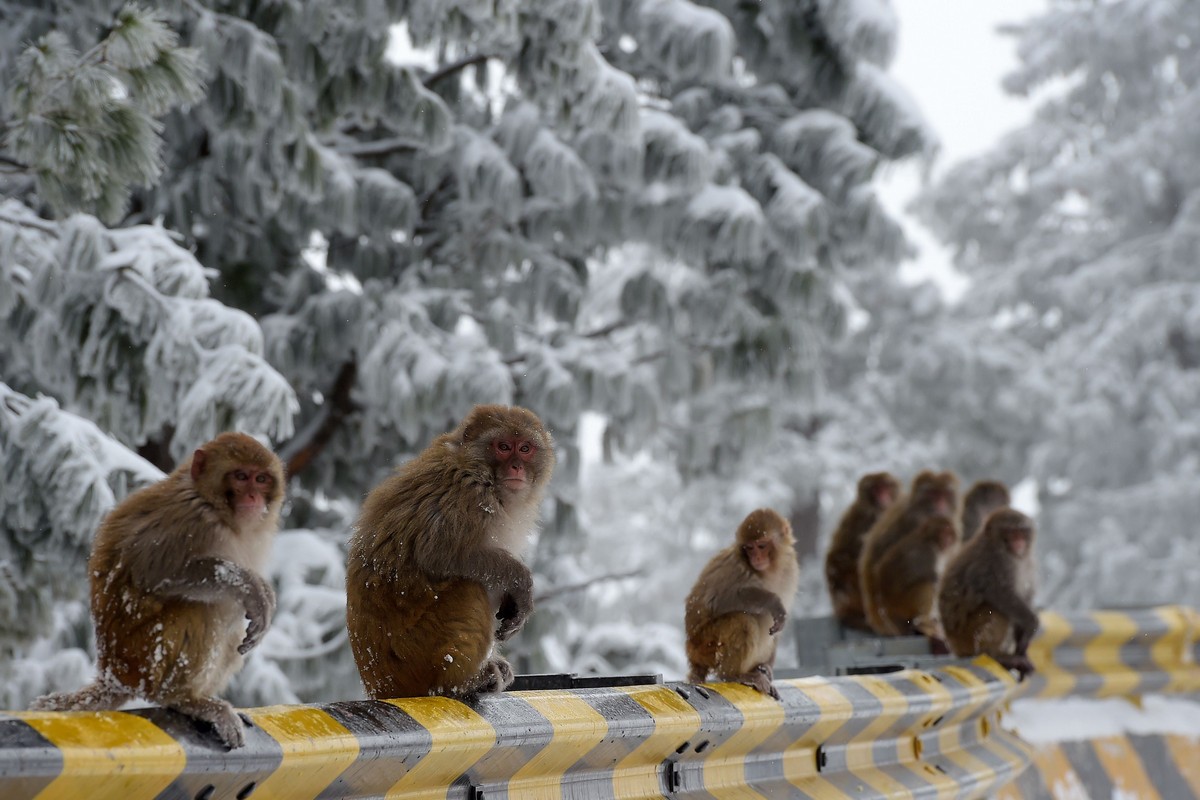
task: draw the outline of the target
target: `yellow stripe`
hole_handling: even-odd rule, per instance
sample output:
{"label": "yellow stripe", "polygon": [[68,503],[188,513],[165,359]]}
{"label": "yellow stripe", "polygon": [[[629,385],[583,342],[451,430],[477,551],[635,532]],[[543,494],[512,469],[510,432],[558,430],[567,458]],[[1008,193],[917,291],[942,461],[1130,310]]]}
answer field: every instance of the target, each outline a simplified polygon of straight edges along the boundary
{"label": "yellow stripe", "polygon": [[745,756],[763,743],[781,728],[785,719],[785,713],[782,704],[766,697],[756,690],[738,683],[719,683],[710,687],[734,705],[743,714],[743,722],[740,728],[713,750],[704,765],[705,789],[716,798],[761,798],[762,794],[745,785]]}
{"label": "yellow stripe", "polygon": [[297,800],[316,797],[356,760],[360,751],[359,741],[350,731],[320,708],[301,706],[276,706],[245,710],[248,716],[279,743],[283,752],[282,764],[254,792],[255,797]]}
{"label": "yellow stripe", "polygon": [[852,702],[826,678],[813,677],[788,681],[788,684],[802,691],[806,697],[817,705],[820,711],[818,720],[795,742],[787,747],[783,755],[784,776],[789,782],[817,800],[839,800],[847,796],[831,784],[820,778],[816,764],[817,748],[825,742],[853,716]]}
{"label": "yellow stripe", "polygon": [[[962,714],[955,714],[951,721],[943,718],[953,708],[954,702],[949,689],[927,672],[913,672],[910,679],[931,698],[931,706],[925,717],[914,729],[916,737],[933,725],[936,720],[943,717],[942,724],[946,726],[942,733],[953,729],[954,736],[945,740],[942,734],[937,737],[942,754],[961,765],[961,761],[956,756],[962,755],[957,733],[961,727],[957,724]],[[957,782],[925,760],[919,750],[919,740],[914,740],[918,743],[917,760],[909,764],[910,769],[925,782],[936,790],[938,798],[954,799],[958,792]],[[962,710],[963,714],[975,710],[979,705],[973,692]],[[948,741],[953,745],[948,751],[945,746]]]}
{"label": "yellow stripe", "polygon": [[649,712],[654,721],[654,732],[614,766],[613,789],[615,798],[641,798],[660,796],[661,788],[658,773],[664,754],[672,751],[682,742],[690,741],[701,728],[700,714],[673,690],[665,687],[620,687],[616,691],[623,691]]}
{"label": "yellow stripe", "polygon": [[186,756],[181,745],[151,722],[139,716],[120,712],[85,712],[51,713],[11,712],[12,716],[23,720],[58,748],[63,758],[62,773],[39,793],[41,800],[108,800],[136,800],[140,798],[154,798],[181,774],[186,764]]}
{"label": "yellow stripe", "polygon": [[1102,697],[1127,695],[1135,692],[1140,683],[1140,675],[1136,670],[1121,662],[1119,648],[1139,633],[1137,623],[1126,613],[1098,611],[1090,614],[1100,625],[1102,632],[1084,647],[1083,658],[1086,665],[1102,678],[1102,684],[1095,696]]}
{"label": "yellow stripe", "polygon": [[563,777],[566,771],[605,739],[608,733],[608,722],[601,714],[577,696],[561,692],[524,692],[520,697],[551,722],[553,734],[551,742],[513,774],[509,781],[510,794],[523,798],[555,800],[563,796]]}
{"label": "yellow stripe", "polygon": [[1153,610],[1167,625],[1170,631],[1154,642],[1150,649],[1153,662],[1170,675],[1169,684],[1160,691],[1166,693],[1186,693],[1200,690],[1200,671],[1193,660],[1192,649],[1196,643],[1198,618],[1195,610],[1184,606],[1164,606]]}
{"label": "yellow stripe", "polygon": [[1039,614],[1040,626],[1038,634],[1029,644],[1028,655],[1040,675],[1045,681],[1045,685],[1038,695],[1044,697],[1056,697],[1070,694],[1076,683],[1076,679],[1071,672],[1057,665],[1053,657],[1053,651],[1072,635],[1073,630],[1069,621],[1059,613],[1048,611],[1044,611]]}
{"label": "yellow stripe", "polygon": [[1200,738],[1180,735],[1165,735],[1164,739],[1168,752],[1181,775],[1191,788],[1194,795],[1200,798]]}
{"label": "yellow stripe", "polygon": [[1135,797],[1141,800],[1159,800],[1160,796],[1145,771],[1138,756],[1126,738],[1122,736],[1095,738],[1090,743],[1100,762],[1114,785],[1114,796],[1119,789],[1122,797]]}
{"label": "yellow stripe", "polygon": [[1082,782],[1069,760],[1059,745],[1053,743],[1040,745],[1034,757],[1034,766],[1038,771],[1043,786],[1055,797],[1086,797]]}
{"label": "yellow stripe", "polygon": [[[909,704],[903,693],[885,681],[867,676],[861,676],[855,681],[882,702],[882,712],[846,745],[847,767],[854,775],[891,800],[901,800],[912,797],[912,793],[896,779],[875,768],[873,748],[880,734],[892,727],[899,717],[909,711]],[[915,759],[914,739],[910,737],[907,741],[897,740],[897,759],[902,761]]]}
{"label": "yellow stripe", "polygon": [[384,701],[401,709],[427,730],[432,738],[432,747],[388,792],[387,797],[424,798],[445,798],[451,783],[473,766],[478,760],[492,750],[497,740],[495,729],[486,719],[459,701],[441,697],[388,700]]}

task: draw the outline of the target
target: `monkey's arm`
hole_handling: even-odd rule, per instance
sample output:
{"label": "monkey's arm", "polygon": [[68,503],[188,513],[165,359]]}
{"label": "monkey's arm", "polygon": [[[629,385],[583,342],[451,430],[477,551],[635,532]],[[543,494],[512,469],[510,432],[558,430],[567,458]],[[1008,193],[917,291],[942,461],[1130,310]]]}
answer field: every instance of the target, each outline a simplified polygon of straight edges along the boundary
{"label": "monkey's arm", "polygon": [[764,588],[756,586],[745,586],[732,593],[724,594],[716,599],[712,607],[713,616],[721,616],[725,614],[739,612],[755,615],[764,613],[772,615],[773,623],[769,633],[773,634],[781,630],[788,614],[779,596]]}
{"label": "monkey's arm", "polygon": [[[433,579],[465,579],[481,583],[490,593],[498,593],[501,597],[497,614],[501,622],[496,635],[500,641],[505,641],[521,629],[532,611],[532,574],[526,566],[507,551],[497,547],[480,546],[472,547],[465,544],[471,540],[463,531],[443,537],[425,536],[418,541],[413,551],[418,567]],[[436,546],[439,540],[453,542],[459,546],[452,548]]]}
{"label": "monkey's arm", "polygon": [[1038,616],[1018,593],[1010,587],[996,586],[987,598],[987,602],[1001,614],[1007,618],[1012,626],[1015,643],[1015,655],[1025,656],[1028,645],[1040,624]]}
{"label": "monkey's arm", "polygon": [[269,583],[258,574],[231,561],[214,557],[201,557],[188,562],[179,573],[161,580],[149,589],[153,594],[163,597],[176,597],[197,602],[211,603],[233,596],[242,603],[249,621],[245,638],[238,648],[239,652],[246,653],[260,642],[270,625],[276,606],[275,594]]}

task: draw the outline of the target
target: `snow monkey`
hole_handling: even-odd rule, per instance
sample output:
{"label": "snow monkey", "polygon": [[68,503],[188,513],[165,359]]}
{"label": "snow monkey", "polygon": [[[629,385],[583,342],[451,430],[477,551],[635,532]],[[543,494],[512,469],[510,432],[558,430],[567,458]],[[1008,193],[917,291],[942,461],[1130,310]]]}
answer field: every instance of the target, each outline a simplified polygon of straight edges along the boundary
{"label": "snow monkey", "polygon": [[895,500],[901,491],[898,480],[887,471],[863,475],[858,482],[856,498],[843,514],[831,539],[825,562],[825,575],[835,616],[843,625],[868,631],[859,583],[858,567],[864,536],[881,515]]}
{"label": "snow monkey", "polygon": [[798,587],[799,573],[790,523],[773,510],[760,508],[750,513],[737,528],[735,543],[716,554],[703,569],[687,599],[685,608],[686,650],[690,668],[689,682],[702,682],[713,672],[719,680],[740,682],[778,699],[772,680],[778,633],[782,628]]}
{"label": "snow monkey", "polygon": [[909,492],[887,509],[866,535],[859,563],[859,578],[866,618],[872,630],[885,635],[892,630],[880,613],[881,602],[880,587],[883,580],[905,582],[905,576],[890,574],[885,577],[879,572],[879,560],[895,543],[920,526],[929,517],[937,515],[953,518],[957,526],[958,510],[958,479],[951,471],[937,472],[924,469],[913,478]]}
{"label": "snow monkey", "polygon": [[982,480],[973,484],[964,497],[961,520],[962,524],[961,530],[964,543],[972,538],[980,529],[987,516],[995,510],[1009,506],[1011,502],[1009,491],[1003,483],[995,480]]}
{"label": "snow monkey", "polygon": [[1006,668],[1018,670],[1022,678],[1035,669],[1027,656],[1027,647],[1039,627],[1039,620],[1031,605],[1035,580],[1032,552],[1035,535],[1032,519],[1014,509],[1006,508],[993,512],[985,521],[982,531],[965,544],[947,567],[938,595],[939,612],[949,650],[956,656],[990,655]]}
{"label": "snow monkey", "polygon": [[58,711],[115,709],[134,697],[144,698],[210,724],[227,748],[244,745],[243,723],[229,703],[217,697],[243,663],[243,656],[261,641],[275,613],[275,592],[262,575],[277,528],[285,491],[283,467],[276,455],[249,435],[226,432],[200,447],[165,479],[131,494],[108,514],[97,532],[89,563],[91,609],[96,631],[98,679],[77,692],[49,694],[35,701],[33,709]]}
{"label": "snow monkey", "polygon": [[885,552],[880,554],[877,563],[877,595],[880,600],[876,609],[884,629],[880,632],[889,635],[924,635],[939,640],[943,637],[936,616],[936,594],[938,581],[946,565],[959,547],[959,532],[954,520],[948,516],[936,515],[927,518],[897,541]]}
{"label": "snow monkey", "polygon": [[493,649],[496,641],[505,641],[521,629],[532,610],[532,574],[519,558],[537,524],[541,501],[555,464],[552,437],[535,414],[524,408],[494,405],[477,405],[455,429],[436,438],[426,449],[379,484],[367,496],[350,543],[347,571],[347,621],[351,647],[367,695],[373,699],[433,695],[464,697],[505,690],[515,679],[510,664]]}

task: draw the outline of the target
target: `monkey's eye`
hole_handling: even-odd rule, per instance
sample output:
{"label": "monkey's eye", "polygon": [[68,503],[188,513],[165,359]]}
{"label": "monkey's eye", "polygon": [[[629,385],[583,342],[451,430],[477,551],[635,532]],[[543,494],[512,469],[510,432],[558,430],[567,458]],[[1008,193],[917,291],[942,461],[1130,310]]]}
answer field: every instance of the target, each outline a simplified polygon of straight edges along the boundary
{"label": "monkey's eye", "polygon": [[520,446],[519,451],[523,454],[529,454],[532,450],[532,446],[528,443],[524,443]]}
{"label": "monkey's eye", "polygon": [[246,471],[242,470],[235,470],[234,475],[235,479],[239,481],[245,481],[249,479],[249,476]]}
{"label": "monkey's eye", "polygon": [[269,480],[269,476],[265,473],[260,473],[255,476],[255,481],[260,484],[266,484]]}
{"label": "monkey's eye", "polygon": [[502,452],[506,452],[511,451],[512,447],[510,443],[503,441],[497,442],[497,449]]}

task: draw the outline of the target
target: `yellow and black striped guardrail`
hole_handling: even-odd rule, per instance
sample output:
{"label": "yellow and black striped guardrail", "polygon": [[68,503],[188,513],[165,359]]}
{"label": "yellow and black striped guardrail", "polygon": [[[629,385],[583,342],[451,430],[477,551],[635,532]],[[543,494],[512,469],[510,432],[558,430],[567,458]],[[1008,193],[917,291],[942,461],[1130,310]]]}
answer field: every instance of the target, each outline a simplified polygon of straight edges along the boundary
{"label": "yellow and black striped guardrail", "polygon": [[924,668],[867,675],[777,680],[778,702],[737,684],[661,684],[508,692],[468,704],[439,697],[247,709],[247,746],[227,752],[208,731],[174,712],[159,708],[97,713],[0,712],[0,799],[93,800],[272,798],[327,800],[362,798],[639,798],[809,797],[816,798],[998,798],[1113,797],[1200,798],[1200,740],[1185,736],[1117,736],[1031,747],[1001,725],[1001,709],[1013,698],[1126,696],[1198,691],[1197,612],[1183,606],[1067,615],[1044,612],[1042,630],[1029,649],[1039,671],[1022,685],[987,657],[968,662],[941,659]]}
{"label": "yellow and black striped guardrail", "polygon": [[470,705],[440,697],[250,709],[246,747],[228,752],[188,720],[163,708],[97,713],[14,712],[0,717],[0,797],[75,800],[162,798],[429,798],[687,798],[738,797],[980,798],[1008,782],[1030,763],[1029,747],[1000,727],[1000,710],[1014,680],[994,663],[983,661],[926,672],[908,670],[883,676],[778,680],[779,703],[739,684],[679,684],[509,693],[484,697]]}
{"label": "yellow and black striped guardrail", "polygon": [[1196,659],[1200,630],[1200,612],[1185,606],[1161,606],[1127,611],[1108,610],[1067,614],[1045,611],[1040,614],[1041,628],[1029,647],[1029,657],[1038,670],[1020,688],[1021,697],[1089,696],[1094,697],[1135,696],[1148,693],[1187,693],[1200,691],[1200,672]]}

